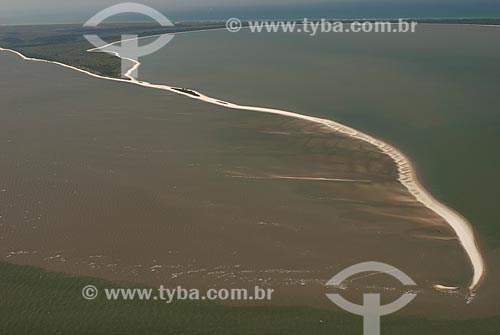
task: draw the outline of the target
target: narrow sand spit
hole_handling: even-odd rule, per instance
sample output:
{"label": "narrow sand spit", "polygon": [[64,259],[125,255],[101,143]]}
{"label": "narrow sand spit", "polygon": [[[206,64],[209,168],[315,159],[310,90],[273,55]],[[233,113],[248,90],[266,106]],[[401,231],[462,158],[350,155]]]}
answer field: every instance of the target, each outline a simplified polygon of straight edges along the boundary
{"label": "narrow sand spit", "polygon": [[[463,216],[438,201],[419,183],[414,169],[409,159],[399,150],[380,140],[354,129],[331,120],[276,109],[239,105],[212,98],[192,90],[181,90],[173,86],[154,84],[148,82],[136,80],[132,75],[142,63],[120,55],[116,52],[104,51],[107,46],[123,42],[118,41],[100,47],[86,50],[90,52],[105,52],[110,53],[122,59],[130,61],[133,65],[124,76],[129,79],[112,78],[95,74],[63,63],[27,57],[15,50],[0,48],[0,51],[8,51],[20,56],[23,60],[51,63],[75,70],[93,77],[132,84],[171,92],[227,108],[275,114],[305,120],[323,125],[339,133],[370,143],[392,158],[398,168],[399,175],[398,179],[418,201],[444,219],[455,232],[471,263],[473,270],[473,277],[468,287],[471,299],[485,274],[485,265],[471,225]],[[448,287],[437,283],[434,288],[438,290],[455,291],[457,287]],[[144,36],[139,38],[148,38],[157,36]]]}

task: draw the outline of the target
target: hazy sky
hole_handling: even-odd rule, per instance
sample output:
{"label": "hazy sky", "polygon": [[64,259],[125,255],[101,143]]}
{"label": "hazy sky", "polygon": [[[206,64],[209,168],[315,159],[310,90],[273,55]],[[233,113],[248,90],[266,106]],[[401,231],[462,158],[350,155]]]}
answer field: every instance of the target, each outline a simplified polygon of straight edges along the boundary
{"label": "hazy sky", "polygon": [[[159,10],[172,20],[193,19],[222,19],[231,17],[252,18],[286,18],[321,17],[415,17],[500,16],[500,0],[135,0],[134,2],[142,3],[153,7]],[[46,23],[83,22],[97,12],[110,5],[127,1],[113,0],[24,0],[20,1],[12,0],[0,0],[0,24]]]}

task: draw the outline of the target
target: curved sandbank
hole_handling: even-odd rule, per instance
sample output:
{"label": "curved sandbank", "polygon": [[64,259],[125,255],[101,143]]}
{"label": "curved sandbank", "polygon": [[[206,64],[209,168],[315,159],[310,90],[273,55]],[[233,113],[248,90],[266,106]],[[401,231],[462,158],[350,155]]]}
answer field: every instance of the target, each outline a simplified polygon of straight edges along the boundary
{"label": "curved sandbank", "polygon": [[[478,245],[471,225],[465,218],[455,211],[441,203],[430,194],[418,181],[414,168],[410,160],[399,150],[383,141],[355,129],[331,120],[300,114],[278,109],[240,105],[205,96],[199,92],[191,90],[195,95],[182,91],[177,87],[159,84],[155,84],[135,79],[132,74],[140,67],[141,63],[132,59],[122,56],[118,53],[104,50],[107,47],[124,41],[118,41],[87,50],[89,52],[107,52],[134,64],[124,75],[127,79],[108,77],[100,75],[63,63],[28,57],[17,51],[0,47],[0,51],[7,51],[15,54],[28,61],[35,61],[55,64],[81,72],[93,77],[137,85],[171,92],[226,108],[259,112],[280,115],[321,124],[339,133],[370,143],[387,155],[396,163],[398,170],[398,180],[420,203],[444,219],[454,231],[472,266],[473,272],[473,277],[469,284],[468,288],[472,297],[485,275],[485,264]],[[448,287],[444,285],[436,284],[433,288],[441,290]],[[155,37],[159,35],[134,38],[139,39]]]}

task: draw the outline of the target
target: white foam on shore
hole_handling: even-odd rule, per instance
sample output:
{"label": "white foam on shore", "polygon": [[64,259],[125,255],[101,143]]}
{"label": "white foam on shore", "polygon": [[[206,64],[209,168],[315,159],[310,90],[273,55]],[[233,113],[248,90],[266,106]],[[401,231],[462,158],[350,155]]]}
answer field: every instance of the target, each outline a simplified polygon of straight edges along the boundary
{"label": "white foam on shore", "polygon": [[457,291],[461,288],[460,287],[452,286],[448,286],[437,284],[436,283],[433,287],[437,290],[442,291],[447,293]]}
{"label": "white foam on shore", "polygon": [[[141,63],[132,59],[121,56],[117,53],[102,50],[113,44],[121,43],[123,41],[117,41],[100,47],[86,50],[90,52],[94,51],[111,53],[120,58],[128,60],[134,64],[124,76],[129,79],[112,78],[100,75],[68,65],[63,63],[28,57],[17,51],[0,47],[0,51],[8,51],[20,56],[23,60],[42,62],[55,64],[81,72],[93,77],[147,87],[171,92],[191,98],[227,108],[275,114],[321,124],[337,132],[369,143],[377,147],[384,153],[393,159],[398,169],[398,179],[401,183],[418,201],[444,219],[454,231],[470,261],[473,271],[473,277],[468,287],[472,298],[485,275],[485,264],[478,245],[471,225],[465,218],[452,209],[439,202],[420,184],[410,160],[399,150],[385,142],[352,128],[331,120],[276,109],[234,104],[209,97],[190,89],[195,95],[180,91],[173,86],[155,84],[134,79],[131,74],[138,69]],[[435,289],[447,287],[444,285],[435,284]],[[139,37],[139,39],[154,37],[159,35]]]}
{"label": "white foam on shore", "polygon": [[337,182],[358,183],[371,183],[371,180],[353,179],[326,178],[316,177],[307,177],[285,176],[268,176],[264,177],[260,176],[234,175],[228,175],[233,178],[252,179],[269,179],[267,180],[276,179],[301,180],[308,181],[326,181]]}

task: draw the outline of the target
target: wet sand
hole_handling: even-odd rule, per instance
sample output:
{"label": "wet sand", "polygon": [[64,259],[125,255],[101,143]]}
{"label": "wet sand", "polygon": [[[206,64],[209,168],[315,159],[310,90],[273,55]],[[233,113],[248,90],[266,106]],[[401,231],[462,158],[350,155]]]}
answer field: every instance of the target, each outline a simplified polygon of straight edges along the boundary
{"label": "wet sand", "polygon": [[139,73],[141,79],[153,82],[162,82],[194,89],[207,95],[242,104],[266,106],[337,121],[391,144],[408,156],[417,170],[419,179],[430,193],[441,202],[454,209],[470,221],[481,243],[482,254],[500,248],[499,213],[496,209],[496,192],[500,187],[497,176],[500,165],[500,155],[492,154],[490,147],[500,142],[498,127],[500,114],[495,112],[500,105],[499,91],[500,47],[492,42],[500,36],[500,28],[456,25],[429,25],[421,24],[415,34],[319,34],[313,38],[305,34],[273,33],[253,34],[245,30],[237,34],[221,31],[187,34],[177,37],[167,46],[155,54],[145,57]]}
{"label": "wet sand", "polygon": [[55,65],[23,62],[15,56],[2,53],[0,61],[5,69],[0,99],[9,108],[0,113],[0,137],[2,172],[0,183],[0,252],[4,261],[41,266],[50,270],[102,277],[116,281],[198,287],[259,284],[272,286],[279,293],[274,303],[324,305],[324,283],[343,268],[367,259],[387,262],[407,272],[418,284],[423,293],[411,310],[418,314],[447,315],[457,311],[434,313],[423,307],[437,299],[445,305],[464,306],[463,296],[440,295],[431,288],[437,282],[464,287],[472,275],[463,251],[446,222],[418,203],[397,180],[397,169],[392,160],[372,145],[335,133],[321,125],[279,116],[232,110],[200,103],[174,94],[91,78]]}

